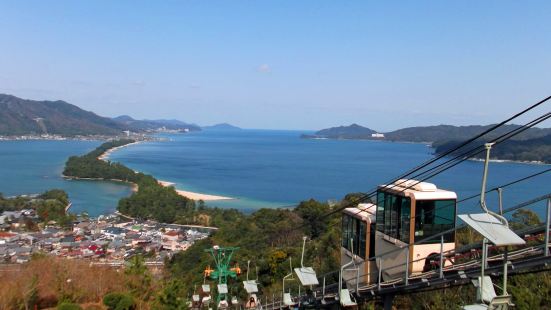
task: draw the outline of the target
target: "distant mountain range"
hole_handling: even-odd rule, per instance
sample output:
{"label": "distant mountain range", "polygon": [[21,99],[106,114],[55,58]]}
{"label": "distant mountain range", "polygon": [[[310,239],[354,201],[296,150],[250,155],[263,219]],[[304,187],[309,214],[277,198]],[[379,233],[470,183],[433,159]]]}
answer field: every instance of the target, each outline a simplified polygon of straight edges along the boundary
{"label": "distant mountain range", "polygon": [[210,126],[203,126],[202,129],[205,130],[218,130],[222,131],[222,130],[226,131],[231,130],[241,130],[241,128],[237,127],[227,123],[221,123],[219,124],[218,124]]}
{"label": "distant mountain range", "polygon": [[115,135],[126,129],[123,124],[109,118],[99,116],[92,112],[83,110],[76,106],[63,101],[38,101],[22,99],[11,95],[0,94],[0,135],[51,134],[68,135],[72,136],[77,135]]}
{"label": "distant mountain range", "polygon": [[[313,135],[303,135],[304,138],[354,139],[382,139],[392,141],[415,142],[437,143],[441,141],[466,140],[490,128],[495,125],[482,125],[462,126],[444,125],[430,126],[410,127],[388,132],[377,131],[357,124],[353,124],[348,126],[342,126],[325,129],[318,131]],[[512,140],[525,140],[543,137],[551,134],[551,128],[531,128],[512,138]],[[487,136],[488,140],[520,127],[520,125],[506,125],[497,129]],[[373,135],[380,132],[382,135]]]}
{"label": "distant mountain range", "polygon": [[193,124],[189,124],[181,121],[172,119],[170,120],[161,119],[159,120],[137,120],[127,115],[121,115],[112,119],[125,125],[129,130],[137,132],[146,131],[152,131],[162,129],[162,130],[185,131],[199,131],[202,129],[197,125]]}
{"label": "distant mountain range", "polygon": [[129,116],[125,115],[114,118],[103,117],[64,101],[39,101],[23,99],[8,94],[0,94],[0,135],[7,136],[12,136],[34,134],[53,134],[66,136],[89,135],[104,135],[111,136],[118,135],[127,130],[134,132],[147,132],[161,130],[184,131],[193,131],[202,130],[199,126],[175,120],[136,120]]}
{"label": "distant mountain range", "polygon": [[[495,125],[453,126],[449,125],[410,127],[384,133],[356,124],[334,127],[318,131],[313,135],[302,135],[303,138],[353,139],[385,140],[389,141],[418,142],[430,143],[437,154],[442,153],[490,128]],[[526,161],[537,161],[551,163],[551,128],[530,128],[497,146],[491,153],[494,159]],[[520,127],[520,125],[506,125],[499,128],[477,141],[473,142],[473,145],[481,144]]]}

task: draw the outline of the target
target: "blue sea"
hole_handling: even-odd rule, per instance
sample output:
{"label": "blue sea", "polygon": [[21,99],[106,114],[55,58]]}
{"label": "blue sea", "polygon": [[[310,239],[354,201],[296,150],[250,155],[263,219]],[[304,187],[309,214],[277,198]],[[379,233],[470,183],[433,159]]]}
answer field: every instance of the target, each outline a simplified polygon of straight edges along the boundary
{"label": "blue sea", "polygon": [[[312,198],[324,201],[338,201],[349,192],[368,192],[432,157],[432,149],[424,144],[350,140],[321,140],[301,139],[298,131],[243,130],[239,131],[206,131],[183,134],[160,135],[169,141],[143,143],[130,146],[112,154],[111,160],[118,161],[134,169],[153,175],[161,180],[173,182],[177,188],[197,192],[232,197],[237,199],[229,201],[208,201],[207,205],[222,207],[231,207],[249,211],[265,207],[281,207],[294,206],[301,201]],[[467,161],[430,180],[439,187],[456,191],[460,199],[480,192],[483,163],[475,161]],[[504,190],[505,208],[549,192],[551,188],[551,172]],[[491,163],[488,189],[549,168],[545,165],[514,163]],[[475,199],[459,205],[459,213],[478,209]],[[497,195],[491,194],[489,198],[490,205],[497,209]],[[543,202],[535,208],[541,213]]]}
{"label": "blue sea", "polygon": [[79,180],[66,180],[61,176],[66,160],[73,155],[81,155],[89,152],[102,143],[98,141],[57,141],[36,140],[32,141],[0,141],[0,192],[5,196],[24,195],[41,193],[50,189],[62,189],[67,192],[72,203],[71,212],[76,213],[87,212],[92,216],[111,213],[115,210],[119,199],[131,194],[131,187],[120,183]]}
{"label": "blue sea", "polygon": [[[159,136],[168,141],[146,142],[125,147],[113,153],[109,159],[121,162],[133,169],[151,174],[160,180],[174,182],[178,189],[237,198],[230,201],[209,201],[206,205],[237,208],[248,212],[265,207],[291,207],[303,200],[312,198],[324,201],[338,201],[349,192],[367,192],[425,161],[432,157],[432,149],[423,144],[344,140],[317,140],[301,139],[298,131],[243,130],[239,131],[206,131],[183,134],[164,134]],[[120,198],[131,194],[130,186],[118,183],[95,181],[68,181],[61,177],[64,163],[69,156],[87,153],[99,145],[99,141],[0,141],[0,192],[7,196],[13,195],[37,193],[53,188],[60,188],[67,191],[73,204],[72,212],[86,211],[93,216],[113,212]],[[459,199],[479,193],[483,166],[481,162],[466,161],[432,180],[438,187],[456,191]],[[504,192],[505,208],[548,192],[551,188],[551,174],[549,173],[508,188]],[[489,188],[550,168],[545,165],[510,163],[490,163]],[[459,205],[459,212],[468,212],[478,209],[475,199]],[[491,208],[497,209],[496,194],[490,194],[489,201]],[[533,209],[542,214],[545,204],[541,202]]]}

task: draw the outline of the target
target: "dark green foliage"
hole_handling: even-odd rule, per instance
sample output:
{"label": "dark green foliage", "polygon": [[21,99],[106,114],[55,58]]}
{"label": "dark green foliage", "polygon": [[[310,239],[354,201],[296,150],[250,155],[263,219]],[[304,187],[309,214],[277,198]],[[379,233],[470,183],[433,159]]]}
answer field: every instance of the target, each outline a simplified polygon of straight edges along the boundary
{"label": "dark green foliage", "polygon": [[120,134],[125,129],[123,125],[108,118],[101,117],[91,112],[83,110],[73,105],[63,101],[38,101],[21,99],[10,95],[0,94],[0,135],[44,134],[43,133],[66,135],[66,136],[83,135],[113,135]]}
{"label": "dark green foliage", "polygon": [[[486,125],[482,126],[478,125],[466,126],[438,125],[436,126],[422,126],[405,128],[385,133],[385,140],[394,141],[419,142],[429,142],[464,141],[489,129],[495,125]],[[343,139],[372,139],[371,134],[377,132],[373,130],[356,124],[351,124],[353,125],[336,127],[321,130],[315,133],[314,137],[338,138]],[[543,129],[539,128],[531,128],[514,137],[514,140],[523,140],[540,138],[551,134],[551,129],[547,128]],[[519,125],[505,125],[493,131],[485,138],[492,139],[519,127]]]}
{"label": "dark green foliage", "polygon": [[118,209],[121,213],[129,215],[133,217],[148,219],[154,219],[161,222],[173,222],[179,217],[183,217],[181,221],[192,223],[194,207],[195,205],[193,200],[187,199],[177,194],[173,187],[165,187],[157,185],[146,186],[140,183],[138,192],[134,193],[129,198],[124,198],[119,201]]}
{"label": "dark green foliage", "polygon": [[135,308],[135,303],[133,298],[131,295],[124,293],[119,293],[113,292],[115,293],[110,293],[104,296],[103,300],[103,304],[108,307],[109,310],[131,310]]}
{"label": "dark green foliage", "polygon": [[64,204],[65,205],[69,204],[69,200],[68,196],[66,192],[60,189],[54,189],[47,191],[37,197],[40,199],[49,200],[56,200]]}
{"label": "dark green foliage", "polygon": [[103,144],[91,152],[83,156],[76,156],[70,157],[66,164],[64,175],[73,177],[84,178],[91,178],[109,180],[115,180],[134,183],[138,186],[138,191],[134,193],[128,198],[124,198],[119,201],[118,210],[123,214],[138,218],[149,219],[153,219],[161,222],[170,223],[176,222],[182,224],[186,224],[195,223],[195,202],[178,194],[173,187],[165,187],[159,184],[157,180],[151,176],[136,172],[122,164],[109,162],[98,159],[103,153],[112,148],[125,145],[134,142],[133,140],[114,140]]}
{"label": "dark green foliage", "polygon": [[551,309],[551,274],[548,270],[547,272],[512,276],[509,281],[508,290],[513,296],[513,302],[516,306],[516,309]]}
{"label": "dark green foliage", "polygon": [[[546,136],[521,140],[508,140],[494,146],[491,151],[491,159],[522,161],[537,161],[547,163],[551,163],[551,134],[546,135]],[[445,140],[434,144],[436,154],[444,153],[462,143],[462,140]],[[488,138],[483,140],[479,140],[472,143],[469,149],[483,144],[492,140]],[[485,158],[485,151],[475,156],[478,158]]]}
{"label": "dark green foliage", "polygon": [[[207,265],[213,266],[212,260],[204,250],[215,245],[240,247],[233,258],[246,273],[246,260],[251,260],[250,278],[256,278],[256,268],[258,268],[258,276],[261,290],[265,293],[274,291],[280,287],[282,277],[289,273],[289,257],[293,258],[293,267],[299,266],[302,246],[302,236],[309,236],[307,243],[305,257],[305,264],[313,267],[321,274],[338,268],[340,259],[339,254],[340,243],[334,241],[340,239],[340,216],[336,214],[328,218],[321,218],[320,214],[329,210],[329,205],[312,200],[302,202],[298,209],[261,209],[250,215],[246,215],[236,212],[228,212],[224,222],[223,212],[216,213],[212,217],[219,217],[217,225],[219,229],[211,238],[197,242],[186,251],[177,253],[167,265],[172,278],[181,280],[185,287],[185,292],[190,292],[195,284],[202,283],[203,271]],[[241,286],[236,294],[244,298],[246,295]]]}
{"label": "dark green foliage", "polygon": [[60,304],[59,304],[56,309],[59,310],[82,310],[82,307],[81,307],[77,304],[65,302],[64,302]]}
{"label": "dark green foliage", "polygon": [[167,282],[163,288],[158,294],[155,301],[153,308],[155,310],[184,310],[188,309],[186,301],[184,297],[185,293],[183,283],[179,280],[172,280]]}
{"label": "dark green foliage", "polygon": [[[436,154],[441,154],[467,140],[489,129],[495,125],[478,126],[480,125],[465,126],[439,125],[437,126],[411,127],[385,133],[384,140],[392,141],[421,142],[432,143]],[[496,146],[492,151],[492,159],[523,161],[537,161],[551,163],[551,128],[531,128]],[[309,138],[322,137],[336,139],[375,139],[370,135],[376,131],[354,124],[349,126],[343,126],[320,130],[314,135],[305,135],[302,137]],[[520,125],[505,125],[494,130],[477,141],[472,143],[471,148],[481,145],[520,127]],[[476,157],[481,158],[485,155],[481,153]]]}
{"label": "dark green foliage", "polygon": [[324,217],[323,216],[330,211],[329,205],[318,202],[312,199],[301,202],[295,211],[303,220],[304,226],[304,233],[312,238],[317,238],[321,233],[325,231],[328,223],[328,218]]}
{"label": "dark green foliage", "polygon": [[536,227],[542,224],[542,223],[538,216],[534,211],[525,209],[518,209],[512,214],[512,218],[509,221],[510,227],[515,230],[521,229],[529,227]]}
{"label": "dark green foliage", "polygon": [[88,154],[81,156],[71,156],[66,163],[63,175],[71,177],[84,178],[93,178],[114,180],[118,180],[137,183],[143,175],[139,174],[119,163],[113,163],[100,160],[97,158],[109,149],[135,142],[134,140],[124,139],[120,140],[115,140],[104,143]]}
{"label": "dark green foliage", "polygon": [[[12,198],[6,198],[0,197],[0,212],[7,211],[14,211],[28,208],[36,210],[39,218],[42,222],[55,221],[62,226],[68,226],[75,217],[74,215],[65,213],[65,210],[69,202],[68,195],[63,190],[55,189],[43,193],[35,198],[24,196],[20,196]],[[35,226],[33,222],[26,219],[25,224],[29,230],[34,230]]]}
{"label": "dark green foliage", "polygon": [[131,259],[130,264],[125,270],[125,274],[128,276],[126,284],[131,294],[135,297],[141,300],[148,300],[150,296],[152,279],[150,274],[145,264],[144,258],[140,255],[136,255]]}

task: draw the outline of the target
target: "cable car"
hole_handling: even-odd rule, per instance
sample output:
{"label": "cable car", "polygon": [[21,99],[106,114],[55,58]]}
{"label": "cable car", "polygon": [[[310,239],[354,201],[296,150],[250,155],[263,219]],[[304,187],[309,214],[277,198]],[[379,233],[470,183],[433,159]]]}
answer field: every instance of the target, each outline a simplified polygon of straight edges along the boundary
{"label": "cable car", "polygon": [[[372,283],[377,280],[377,270],[382,267],[382,274],[383,280],[395,279],[401,277],[405,274],[405,265],[389,268],[406,263],[406,257],[409,257],[409,274],[419,273],[427,270],[432,259],[440,253],[440,236],[430,240],[430,237],[455,227],[456,209],[457,196],[455,192],[439,189],[434,184],[412,180],[398,180],[394,184],[378,186],[376,205],[370,204],[359,204],[357,208],[346,208],[343,213],[343,222],[341,256],[341,264],[350,262],[352,254],[356,255],[357,264],[360,268],[361,277],[359,283]],[[443,252],[455,249],[455,233],[444,234]],[[349,283],[356,275],[349,274],[343,274],[343,278]],[[423,244],[416,244],[409,247],[409,253],[406,253],[406,246],[428,238]],[[377,260],[368,259],[396,250],[400,249]]]}
{"label": "cable car", "polygon": [[[373,278],[370,274],[376,274],[377,269],[374,262],[368,260],[375,255],[375,233],[376,205],[369,203],[362,203],[354,208],[347,208],[343,210],[342,225],[341,263],[341,265],[345,265],[354,257],[356,265],[359,269],[360,279],[360,283],[372,283]],[[342,276],[348,285],[355,286],[355,280],[357,273],[353,271],[344,271]]]}

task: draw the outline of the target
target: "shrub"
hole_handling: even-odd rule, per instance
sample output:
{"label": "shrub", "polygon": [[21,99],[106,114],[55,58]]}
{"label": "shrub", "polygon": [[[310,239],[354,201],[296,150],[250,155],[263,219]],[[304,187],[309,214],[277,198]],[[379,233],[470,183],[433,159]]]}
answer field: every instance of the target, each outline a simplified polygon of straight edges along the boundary
{"label": "shrub", "polygon": [[82,310],[82,308],[77,304],[65,302],[63,302],[57,306],[57,310]]}
{"label": "shrub", "polygon": [[103,301],[104,305],[108,307],[108,309],[113,310],[129,310],[134,309],[134,305],[135,305],[133,298],[129,295],[124,293],[110,293],[106,295],[105,295],[103,299]]}

